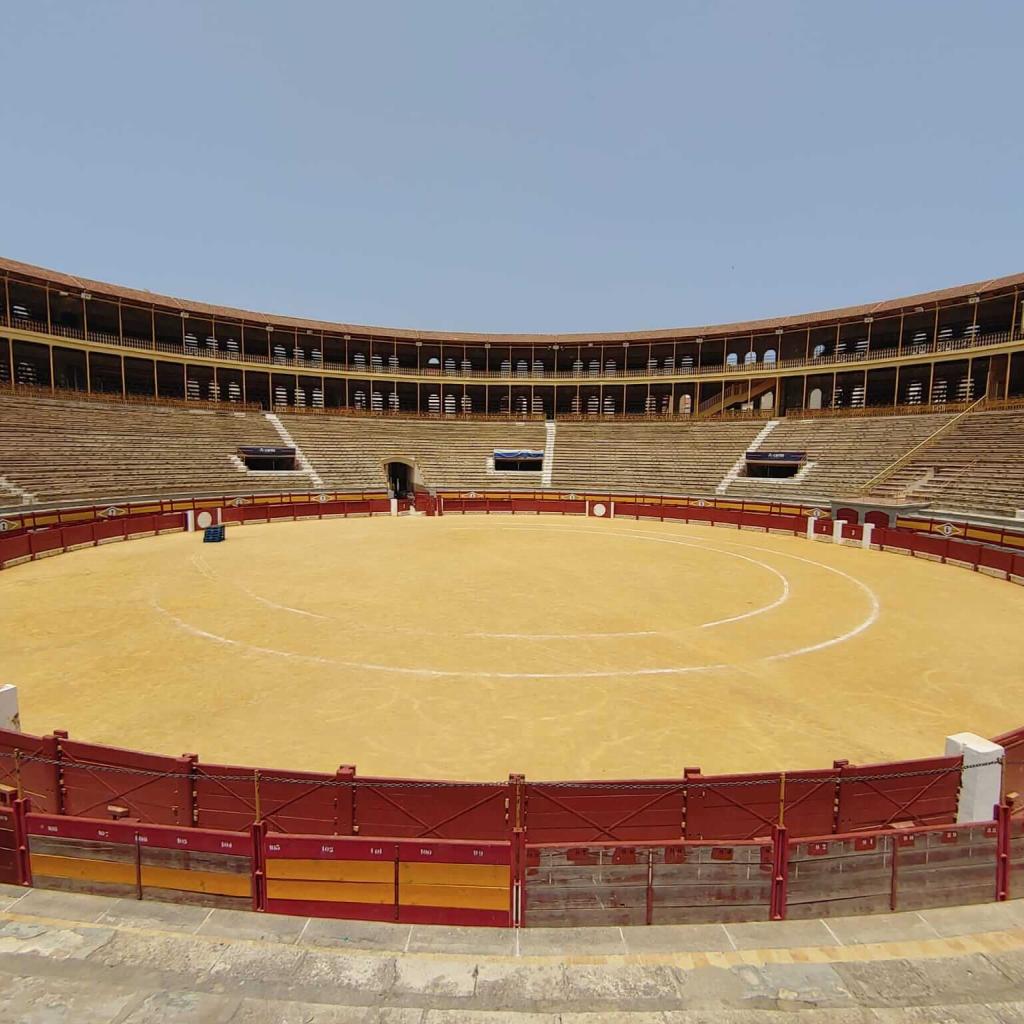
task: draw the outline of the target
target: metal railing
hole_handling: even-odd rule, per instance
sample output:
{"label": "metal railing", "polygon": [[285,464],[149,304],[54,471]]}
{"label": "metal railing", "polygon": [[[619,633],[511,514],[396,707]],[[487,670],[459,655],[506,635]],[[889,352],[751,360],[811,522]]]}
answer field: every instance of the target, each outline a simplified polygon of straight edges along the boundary
{"label": "metal railing", "polygon": [[293,355],[283,355],[233,351],[174,341],[155,340],[42,322],[31,318],[7,318],[0,314],[0,325],[32,333],[142,352],[159,353],[240,366],[250,365],[315,376],[323,370],[359,378],[403,378],[426,377],[506,386],[543,384],[553,382],[574,384],[671,381],[738,376],[770,376],[784,370],[853,369],[921,356],[925,357],[954,352],[969,353],[1024,340],[1024,335],[1012,336],[1009,330],[970,337],[795,359],[684,366],[594,368],[542,369],[493,368],[397,365],[345,363]]}

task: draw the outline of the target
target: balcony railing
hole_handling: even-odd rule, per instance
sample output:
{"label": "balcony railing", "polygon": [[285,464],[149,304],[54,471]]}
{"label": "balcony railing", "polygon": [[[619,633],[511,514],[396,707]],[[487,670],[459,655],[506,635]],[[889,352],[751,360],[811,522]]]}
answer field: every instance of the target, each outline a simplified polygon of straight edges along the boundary
{"label": "balcony railing", "polygon": [[42,322],[31,318],[5,317],[0,313],[0,325],[52,337],[78,340],[110,347],[220,363],[239,367],[252,366],[316,376],[323,370],[361,379],[424,377],[505,385],[568,382],[582,385],[589,381],[596,383],[713,378],[751,376],[768,377],[785,370],[853,370],[890,361],[958,352],[969,354],[1013,342],[1024,341],[1024,335],[1011,336],[1009,331],[992,332],[981,335],[906,345],[796,359],[664,367],[597,368],[539,369],[456,367],[344,363],[293,355],[245,353],[195,344],[146,339]]}

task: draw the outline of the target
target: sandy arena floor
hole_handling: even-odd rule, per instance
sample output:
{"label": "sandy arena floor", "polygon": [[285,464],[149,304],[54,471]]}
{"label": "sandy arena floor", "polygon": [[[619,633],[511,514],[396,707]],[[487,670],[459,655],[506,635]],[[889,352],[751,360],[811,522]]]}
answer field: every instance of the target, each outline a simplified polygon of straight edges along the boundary
{"label": "sandy arena floor", "polygon": [[941,753],[945,734],[967,730],[989,736],[1024,722],[1020,632],[1024,617],[1024,588],[928,561],[745,531],[572,517],[451,517],[337,520],[230,528],[227,543],[213,546],[183,534],[83,550],[0,573],[0,679],[19,686],[23,726],[30,733],[65,728],[76,738],[174,754],[193,750],[210,762],[327,770],[353,762],[362,774],[497,779],[517,770],[537,779],[677,775],[689,764],[710,772],[828,767],[836,757],[858,762]]}

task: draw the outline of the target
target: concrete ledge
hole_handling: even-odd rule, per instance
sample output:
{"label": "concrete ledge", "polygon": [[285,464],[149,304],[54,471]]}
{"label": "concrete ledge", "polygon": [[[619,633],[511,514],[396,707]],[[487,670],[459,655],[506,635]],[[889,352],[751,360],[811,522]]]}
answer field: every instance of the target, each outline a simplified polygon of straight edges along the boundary
{"label": "concrete ledge", "polygon": [[507,931],[316,920],[0,887],[0,1014],[0,1021],[93,1021],[114,1024],[191,1021],[260,1024],[457,1024],[576,1024],[623,1021],[642,1024],[901,1024],[941,1021],[989,1024],[1024,1019],[1024,902],[881,916],[776,923]]}

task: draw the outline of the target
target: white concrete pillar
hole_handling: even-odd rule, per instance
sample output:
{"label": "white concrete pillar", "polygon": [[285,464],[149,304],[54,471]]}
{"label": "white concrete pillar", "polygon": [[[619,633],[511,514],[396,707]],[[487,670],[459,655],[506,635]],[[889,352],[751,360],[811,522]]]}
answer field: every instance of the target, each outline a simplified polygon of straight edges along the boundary
{"label": "white concrete pillar", "polygon": [[615,502],[611,500],[610,505],[609,518],[615,519]]}
{"label": "white concrete pillar", "polygon": [[815,528],[816,518],[810,514],[807,518],[806,531],[807,539],[813,541],[815,538]]}
{"label": "white concrete pillar", "polygon": [[0,729],[19,732],[21,731],[17,688],[11,684],[0,684]]}
{"label": "white concrete pillar", "polygon": [[863,531],[861,545],[863,549],[869,549],[871,545],[871,538],[875,524],[869,523],[864,523],[862,529]]}
{"label": "white concrete pillar", "polygon": [[845,524],[843,520],[837,520],[839,519],[833,521],[832,534],[832,539],[835,544],[842,544],[842,531]]}
{"label": "white concrete pillar", "polygon": [[390,500],[390,512],[391,516],[398,516],[398,499],[393,497]]}
{"label": "white concrete pillar", "polygon": [[186,521],[186,532],[195,532],[195,514],[194,510],[190,509],[185,511]]}
{"label": "white concrete pillar", "polygon": [[1001,801],[1002,762],[1004,747],[974,734],[965,732],[946,737],[945,756],[963,755],[963,766],[957,816],[957,824],[993,820],[993,807]]}

